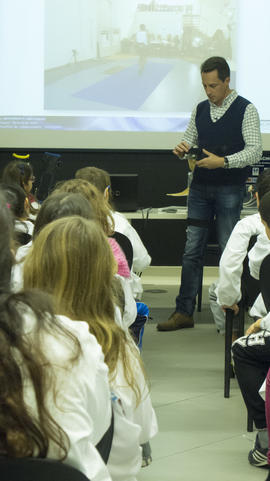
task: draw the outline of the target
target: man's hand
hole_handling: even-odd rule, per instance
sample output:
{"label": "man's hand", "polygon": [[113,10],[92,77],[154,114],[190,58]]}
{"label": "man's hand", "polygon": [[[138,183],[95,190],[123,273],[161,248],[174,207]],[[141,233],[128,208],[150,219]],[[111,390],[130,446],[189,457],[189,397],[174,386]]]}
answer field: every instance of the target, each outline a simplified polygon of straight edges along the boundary
{"label": "man's hand", "polygon": [[251,334],[259,332],[261,329],[261,325],[260,327],[261,321],[261,319],[258,319],[257,321],[252,324],[251,325],[246,331],[246,336],[250,335]]}
{"label": "man's hand", "polygon": [[234,315],[237,315],[239,311],[239,308],[237,304],[233,304],[232,306],[223,305],[221,306],[223,311],[224,311],[225,313],[226,309],[230,309],[234,311]]}
{"label": "man's hand", "polygon": [[224,157],[220,157],[214,154],[209,152],[205,149],[203,149],[203,153],[207,155],[208,156],[204,158],[197,162],[196,161],[196,166],[199,167],[209,169],[209,170],[218,168],[223,167],[224,167]]}
{"label": "man's hand", "polygon": [[189,151],[190,147],[190,146],[187,142],[183,141],[175,147],[173,151],[174,154],[180,158],[181,158]]}

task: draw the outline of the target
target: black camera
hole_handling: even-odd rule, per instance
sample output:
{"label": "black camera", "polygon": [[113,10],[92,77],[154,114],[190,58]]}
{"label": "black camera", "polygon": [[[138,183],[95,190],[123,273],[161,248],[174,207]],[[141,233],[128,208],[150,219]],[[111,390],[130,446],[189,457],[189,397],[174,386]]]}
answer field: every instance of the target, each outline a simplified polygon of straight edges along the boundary
{"label": "black camera", "polygon": [[203,158],[204,156],[202,149],[198,147],[191,147],[188,152],[187,154],[187,158],[190,159],[198,161],[199,160]]}

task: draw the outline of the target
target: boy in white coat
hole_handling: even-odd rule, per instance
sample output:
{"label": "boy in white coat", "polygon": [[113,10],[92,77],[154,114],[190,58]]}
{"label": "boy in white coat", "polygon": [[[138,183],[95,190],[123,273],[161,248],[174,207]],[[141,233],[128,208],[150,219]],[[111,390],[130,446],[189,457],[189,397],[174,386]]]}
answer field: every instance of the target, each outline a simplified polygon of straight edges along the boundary
{"label": "boy in white coat", "polygon": [[[223,335],[225,330],[225,315],[223,309],[229,306],[237,315],[238,309],[237,303],[241,300],[241,278],[243,270],[243,263],[248,251],[249,242],[252,236],[259,236],[254,246],[250,251],[249,256],[251,260],[251,276],[254,271],[258,272],[258,267],[263,257],[262,252],[267,245],[270,253],[270,243],[266,236],[264,227],[261,221],[260,214],[256,213],[248,216],[239,221],[234,228],[221,257],[219,267],[219,277],[218,282],[211,285],[209,291],[210,306],[218,331]],[[259,206],[260,201],[265,194],[270,191],[270,169],[268,169],[258,176],[256,187],[256,193],[257,205]]]}

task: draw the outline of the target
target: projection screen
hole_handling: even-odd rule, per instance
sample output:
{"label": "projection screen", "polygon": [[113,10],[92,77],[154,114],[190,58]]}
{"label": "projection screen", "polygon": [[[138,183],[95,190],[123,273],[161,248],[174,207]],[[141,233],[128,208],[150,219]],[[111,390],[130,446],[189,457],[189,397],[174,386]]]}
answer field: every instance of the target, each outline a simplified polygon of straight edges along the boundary
{"label": "projection screen", "polygon": [[2,148],[123,148],[170,149],[180,140],[188,122],[192,108],[205,97],[201,83],[200,65],[208,56],[217,55],[226,57],[231,69],[231,86],[256,105],[260,115],[264,150],[270,149],[270,101],[268,97],[270,66],[268,39],[270,28],[270,4],[269,0],[182,0],[0,0],[0,58],[1,74],[0,131]]}

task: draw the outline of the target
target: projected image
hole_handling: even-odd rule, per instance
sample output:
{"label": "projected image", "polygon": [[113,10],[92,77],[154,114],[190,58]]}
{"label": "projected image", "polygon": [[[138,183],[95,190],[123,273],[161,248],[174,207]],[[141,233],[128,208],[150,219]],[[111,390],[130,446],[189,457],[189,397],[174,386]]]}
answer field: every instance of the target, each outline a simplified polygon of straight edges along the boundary
{"label": "projected image", "polygon": [[160,114],[164,116],[168,113],[177,115],[190,112],[195,103],[204,96],[201,85],[199,67],[203,60],[213,55],[224,56],[235,70],[235,61],[233,57],[237,9],[235,0],[151,0],[80,0],[65,2],[61,0],[45,0],[45,70],[44,77],[45,83],[44,106],[45,110],[70,111],[85,111],[90,115],[105,112],[118,116],[120,112],[153,115]]}

